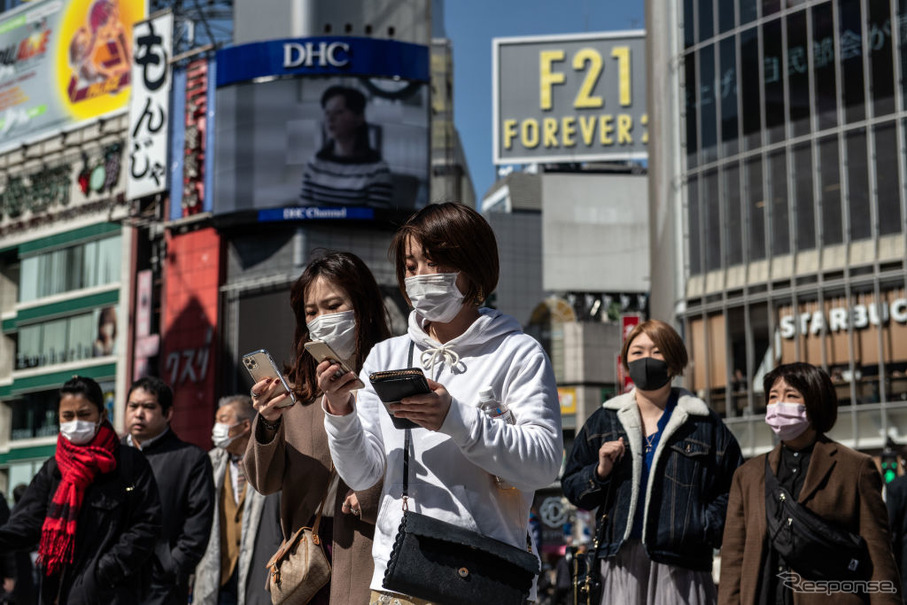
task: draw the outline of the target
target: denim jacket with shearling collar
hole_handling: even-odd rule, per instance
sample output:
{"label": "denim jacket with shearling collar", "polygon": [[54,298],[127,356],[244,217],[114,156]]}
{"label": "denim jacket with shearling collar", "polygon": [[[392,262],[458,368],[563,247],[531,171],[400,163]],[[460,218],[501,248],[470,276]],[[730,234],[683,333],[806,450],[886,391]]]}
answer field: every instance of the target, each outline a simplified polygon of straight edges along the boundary
{"label": "denim jacket with shearling collar", "polygon": [[[604,512],[604,532],[598,548],[598,558],[613,557],[631,534],[634,510],[642,497],[644,505],[642,542],[651,560],[695,570],[711,571],[714,548],[720,548],[732,476],[743,460],[737,440],[715,412],[691,393],[675,387],[678,403],[664,429],[654,455],[648,485],[640,486],[644,460],[643,429],[634,391],[609,400],[589,418],[577,435],[562,480],[563,492],[574,505],[589,510],[598,508],[597,536]],[[606,442],[615,441],[622,436],[627,450],[609,476],[602,481],[596,475],[599,448]],[[600,508],[607,498],[611,501],[605,512]]]}

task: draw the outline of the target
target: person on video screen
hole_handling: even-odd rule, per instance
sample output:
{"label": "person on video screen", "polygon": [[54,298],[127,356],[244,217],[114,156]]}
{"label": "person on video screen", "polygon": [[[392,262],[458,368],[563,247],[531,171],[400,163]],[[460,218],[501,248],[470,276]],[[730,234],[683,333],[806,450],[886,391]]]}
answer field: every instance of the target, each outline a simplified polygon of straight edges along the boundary
{"label": "person on video screen", "polygon": [[306,204],[327,205],[363,205],[379,208],[389,207],[392,195],[391,175],[387,163],[383,161],[379,152],[371,147],[369,141],[369,126],[365,119],[366,98],[359,90],[343,86],[332,86],[322,94],[321,103],[324,113],[325,126],[329,136],[324,146],[307,164],[303,178],[301,201]]}

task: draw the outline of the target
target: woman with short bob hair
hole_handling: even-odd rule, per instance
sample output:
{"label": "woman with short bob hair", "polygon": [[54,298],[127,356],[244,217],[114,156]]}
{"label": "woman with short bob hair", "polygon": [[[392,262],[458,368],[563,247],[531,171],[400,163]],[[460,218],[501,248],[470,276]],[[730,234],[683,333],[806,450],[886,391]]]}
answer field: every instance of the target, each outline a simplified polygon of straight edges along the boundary
{"label": "woman with short bob hair", "polygon": [[0,527],[0,553],[38,549],[39,583],[39,603],[76,605],[101,603],[132,604],[141,602],[145,563],[151,554],[161,527],[161,508],[157,486],[149,464],[139,450],[121,445],[108,419],[100,386],[91,378],[75,376],[61,387],[58,410],[60,430],[55,453],[36,474],[6,525]]}
{"label": "woman with short bob hair", "polygon": [[715,412],[689,391],[671,386],[672,379],[682,374],[689,360],[682,339],[670,325],[658,320],[648,320],[636,326],[628,335],[622,348],[622,365],[634,382],[634,390],[608,400],[588,419],[576,437],[562,480],[563,492],[574,505],[587,510],[598,509],[596,560],[600,561],[603,591],[601,604],[622,603],[648,604],[681,602],[695,605],[715,602],[716,592],[711,575],[713,549],[720,547],[730,480],[742,460],[739,444]]}
{"label": "woman with short bob hair", "polygon": [[[412,215],[396,234],[391,247],[400,288],[412,306],[407,334],[378,343],[369,355],[360,375],[366,387],[353,396],[350,382],[333,377],[334,368],[323,362],[318,368],[319,384],[324,392],[325,423],[334,460],[342,478],[352,486],[368,486],[385,477],[373,551],[375,569],[371,584],[371,603],[434,601],[425,594],[401,595],[384,585],[384,577],[406,501],[410,510],[463,528],[521,549],[526,549],[529,511],[535,491],[556,480],[563,449],[556,384],[550,362],[538,342],[522,332],[516,319],[480,305],[496,286],[499,268],[494,234],[489,224],[474,210],[454,202],[428,206]],[[431,392],[384,406],[367,378],[373,372],[414,367],[422,368]],[[497,401],[509,408],[514,423],[489,415],[478,407],[480,391],[491,389]],[[402,452],[410,434],[409,499],[403,498],[404,464]],[[417,428],[396,428],[391,417],[410,420]]]}
{"label": "woman with short bob hair", "polygon": [[[836,423],[838,402],[833,383],[825,371],[809,364],[797,362],[779,366],[764,376],[763,382],[766,404],[766,421],[781,441],[772,451],[749,460],[735,474],[731,489],[722,550],[719,602],[725,604],[791,603],[797,605],[830,602],[837,604],[864,603],[901,603],[900,584],[889,536],[887,509],[881,494],[881,477],[872,458],[834,441],[825,435]],[[777,483],[798,503],[834,527],[864,537],[872,566],[871,580],[890,589],[868,594],[864,591],[837,591],[830,594],[795,592],[782,577],[797,578],[800,572],[786,563],[773,546],[767,528],[766,480],[766,458]],[[823,557],[817,547],[816,557]]]}

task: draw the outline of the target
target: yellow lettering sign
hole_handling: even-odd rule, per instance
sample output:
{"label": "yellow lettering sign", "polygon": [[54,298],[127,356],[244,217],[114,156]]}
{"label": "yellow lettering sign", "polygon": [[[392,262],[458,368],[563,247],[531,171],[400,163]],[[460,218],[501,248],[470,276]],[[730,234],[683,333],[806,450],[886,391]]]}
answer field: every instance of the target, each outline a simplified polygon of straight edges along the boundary
{"label": "yellow lettering sign", "polygon": [[597,108],[602,107],[604,103],[601,96],[591,94],[601,74],[603,62],[600,54],[597,50],[590,48],[583,48],[575,54],[573,61],[573,70],[580,72],[584,71],[586,64],[589,63],[589,68],[579,92],[573,104],[574,108],[582,109],[585,108]]}
{"label": "yellow lettering sign", "polygon": [[540,51],[540,106],[542,110],[550,110],[552,107],[552,86],[556,84],[563,84],[565,80],[565,74],[553,71],[553,63],[563,61],[566,53],[562,50]]}

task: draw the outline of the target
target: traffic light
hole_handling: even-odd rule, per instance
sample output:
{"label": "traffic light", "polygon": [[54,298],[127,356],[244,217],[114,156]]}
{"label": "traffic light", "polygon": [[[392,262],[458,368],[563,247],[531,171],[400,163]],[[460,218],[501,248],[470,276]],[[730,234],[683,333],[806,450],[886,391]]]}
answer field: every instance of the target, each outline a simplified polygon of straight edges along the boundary
{"label": "traffic light", "polygon": [[895,443],[889,438],[887,443],[881,454],[881,470],[884,483],[887,484],[894,480],[898,475],[898,457]]}

